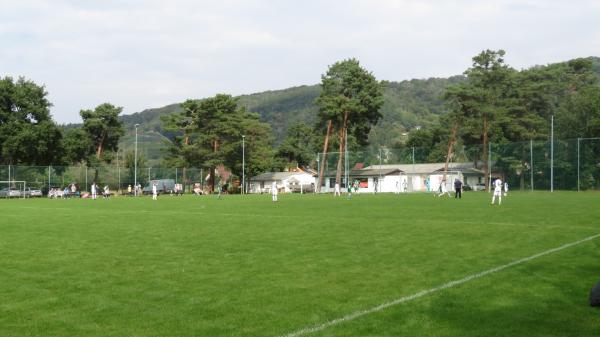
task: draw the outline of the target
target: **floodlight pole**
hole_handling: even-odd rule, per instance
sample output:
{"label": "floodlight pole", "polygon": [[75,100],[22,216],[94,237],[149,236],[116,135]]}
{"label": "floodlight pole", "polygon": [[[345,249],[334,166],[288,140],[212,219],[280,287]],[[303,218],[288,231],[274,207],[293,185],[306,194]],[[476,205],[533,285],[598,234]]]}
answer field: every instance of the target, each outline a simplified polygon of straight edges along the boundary
{"label": "floodlight pole", "polygon": [[117,163],[118,179],[118,187],[117,191],[120,191],[121,187],[120,171],[119,160],[119,152],[117,149]]}
{"label": "floodlight pole", "polygon": [[135,137],[134,156],[134,194],[136,197],[138,193],[137,184],[137,157],[138,137],[138,128],[139,124],[135,124]]}
{"label": "floodlight pole", "polygon": [[[382,162],[382,150],[380,146],[379,151],[379,176],[377,185],[378,189],[379,190],[381,190],[381,185],[380,187],[381,181],[381,172],[382,166],[381,168]],[[376,192],[380,192],[378,191],[376,191]]]}
{"label": "floodlight pole", "polygon": [[349,184],[349,171],[348,173],[349,167],[348,155],[347,140],[347,128],[344,130],[345,134],[344,136],[345,142],[344,146],[345,150],[345,155],[344,153],[345,161],[345,185],[348,190]]}
{"label": "floodlight pole", "polygon": [[554,183],[553,185],[554,179],[554,169],[553,165],[554,159],[554,115],[552,115],[551,118],[551,160],[550,185],[550,191],[553,192],[554,188]]}
{"label": "floodlight pole", "polygon": [[580,142],[581,138],[577,138],[577,190],[579,193],[580,189]]}
{"label": "floodlight pole", "polygon": [[245,135],[242,135],[242,186],[241,193],[244,194],[245,194]]}

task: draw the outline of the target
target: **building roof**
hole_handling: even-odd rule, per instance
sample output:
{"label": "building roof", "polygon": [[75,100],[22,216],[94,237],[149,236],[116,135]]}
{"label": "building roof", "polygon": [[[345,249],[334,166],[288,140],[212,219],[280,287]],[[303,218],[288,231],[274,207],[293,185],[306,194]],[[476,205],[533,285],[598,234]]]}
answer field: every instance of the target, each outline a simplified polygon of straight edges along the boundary
{"label": "building roof", "polygon": [[[376,168],[354,169],[350,170],[348,175],[351,177],[372,177],[392,175],[397,175],[401,173],[401,170],[394,168],[383,168],[380,170],[377,166]],[[332,177],[336,175],[336,171],[331,170],[324,173],[326,177]]]}
{"label": "building roof", "polygon": [[288,179],[291,177],[299,175],[308,174],[310,173],[302,172],[266,172],[251,178],[250,181],[278,181]]}
{"label": "building roof", "polygon": [[[389,169],[397,169],[406,174],[428,174],[436,172],[443,171],[446,163],[426,163],[424,164],[392,164],[372,165],[367,167],[366,169],[372,169],[376,170],[381,167],[382,170]],[[482,172],[474,167],[474,164],[471,162],[465,162],[463,163],[449,163],[448,167],[448,171],[459,171],[466,174],[481,174]]]}

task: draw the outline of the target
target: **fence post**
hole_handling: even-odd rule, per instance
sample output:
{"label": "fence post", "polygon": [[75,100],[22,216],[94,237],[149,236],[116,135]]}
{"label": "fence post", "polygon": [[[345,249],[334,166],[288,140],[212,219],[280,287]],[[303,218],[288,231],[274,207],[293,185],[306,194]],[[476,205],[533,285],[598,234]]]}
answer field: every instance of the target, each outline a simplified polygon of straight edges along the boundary
{"label": "fence post", "polygon": [[582,138],[577,138],[577,190],[579,193],[580,189],[580,139]]}
{"label": "fence post", "polygon": [[49,164],[48,169],[48,191],[50,191],[51,185],[51,167]]}
{"label": "fence post", "polygon": [[554,188],[553,181],[554,183],[554,169],[553,165],[554,161],[554,115],[552,115],[551,118],[551,156],[550,161],[551,159],[550,172],[550,191],[553,192]]}
{"label": "fence post", "polygon": [[176,166],[175,171],[175,182],[177,185],[178,181],[177,181],[178,179],[178,169]]}
{"label": "fence post", "polygon": [[491,193],[491,182],[492,184],[491,177],[492,168],[491,161],[491,142],[488,142],[488,173],[487,171],[488,177],[488,192]]}
{"label": "fence post", "polygon": [[534,170],[533,161],[533,140],[530,140],[530,180],[530,188],[532,192],[534,189],[534,185],[533,174]]}
{"label": "fence post", "polygon": [[85,169],[85,189],[86,187],[85,191],[87,191],[88,183],[88,168],[86,164]]}

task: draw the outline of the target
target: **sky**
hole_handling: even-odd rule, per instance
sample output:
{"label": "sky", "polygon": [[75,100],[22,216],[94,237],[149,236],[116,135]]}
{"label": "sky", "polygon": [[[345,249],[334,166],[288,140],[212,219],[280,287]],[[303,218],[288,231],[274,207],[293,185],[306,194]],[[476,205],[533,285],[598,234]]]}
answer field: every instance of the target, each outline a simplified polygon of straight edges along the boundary
{"label": "sky", "polygon": [[319,83],[328,66],[343,59],[355,58],[379,80],[400,81],[416,78],[443,77],[460,74],[471,65],[471,58],[484,49],[505,49],[507,63],[517,69],[567,60],[578,57],[600,56],[600,1],[508,0],[504,1],[444,0],[360,0],[312,1],[223,0],[215,1],[173,0],[46,0],[0,0],[0,76],[24,77],[46,87],[54,119],[60,123],[81,122],[79,111],[107,102],[123,107],[123,115],[196,98],[210,97],[218,93],[237,95]]}

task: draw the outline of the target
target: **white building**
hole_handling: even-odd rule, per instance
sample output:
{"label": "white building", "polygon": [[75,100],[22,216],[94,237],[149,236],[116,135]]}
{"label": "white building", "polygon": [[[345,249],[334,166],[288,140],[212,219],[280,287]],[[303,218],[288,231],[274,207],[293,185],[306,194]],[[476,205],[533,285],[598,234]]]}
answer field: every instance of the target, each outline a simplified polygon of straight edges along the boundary
{"label": "white building", "polygon": [[[349,172],[349,179],[351,183],[358,181],[359,188],[358,193],[395,192],[397,188],[401,188],[402,184],[406,179],[406,177],[398,168],[384,168],[380,169],[371,167],[372,168],[358,169],[354,169]],[[328,171],[325,174],[321,188],[321,193],[333,193],[335,188],[335,181],[336,171]],[[340,187],[344,193],[347,189],[343,174],[342,174],[342,182]],[[318,180],[317,176],[314,180]]]}
{"label": "white building", "polygon": [[[395,164],[373,165],[364,169],[379,169],[383,170],[396,169],[401,171],[407,181],[408,191],[422,192],[437,191],[444,177],[444,171],[445,163],[429,163],[425,164]],[[467,163],[449,163],[446,175],[446,186],[448,190],[454,190],[453,184],[456,177],[463,182],[463,184],[473,189],[477,189],[479,185],[484,183],[484,174],[482,170],[475,167],[471,161]]]}
{"label": "white building", "polygon": [[269,193],[273,182],[275,182],[279,191],[283,193],[289,193],[293,192],[304,193],[312,193],[314,190],[314,186],[315,180],[313,174],[299,170],[295,172],[267,172],[251,178],[249,181],[250,186],[248,192],[251,193]]}

